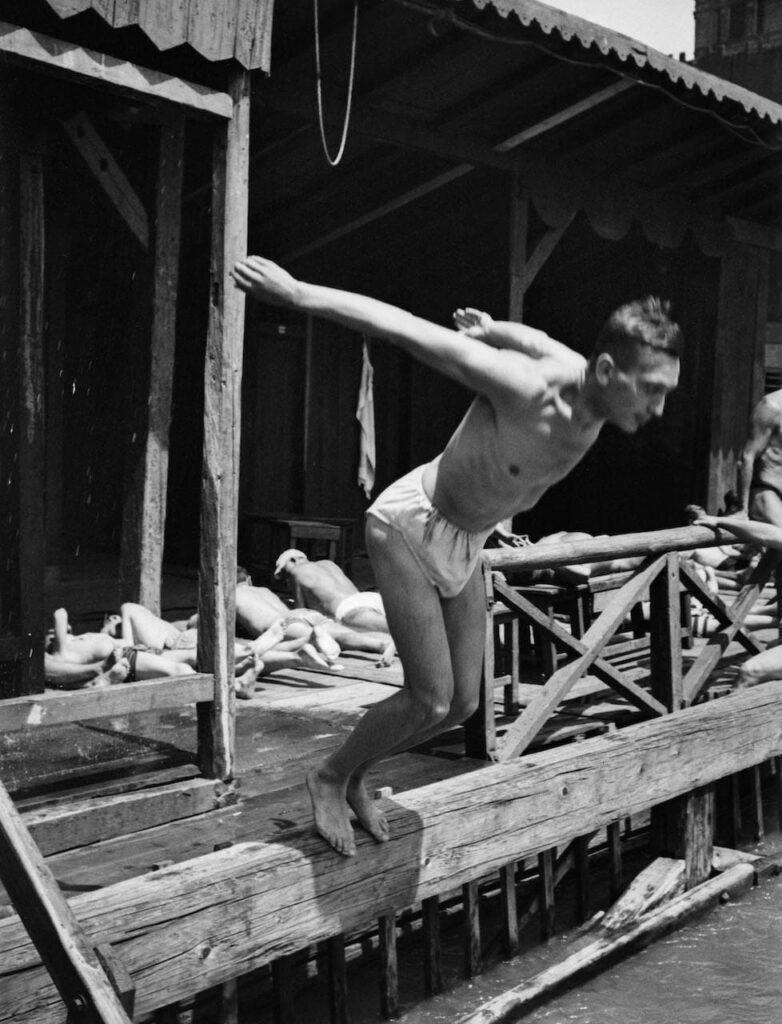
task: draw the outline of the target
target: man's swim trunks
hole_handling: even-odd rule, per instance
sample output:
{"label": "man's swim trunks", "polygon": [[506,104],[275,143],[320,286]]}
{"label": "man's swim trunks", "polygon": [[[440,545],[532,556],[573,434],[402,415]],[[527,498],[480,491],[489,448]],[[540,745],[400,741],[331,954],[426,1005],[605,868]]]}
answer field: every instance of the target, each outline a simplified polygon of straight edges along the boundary
{"label": "man's swim trunks", "polygon": [[398,480],[382,492],[367,512],[400,533],[429,582],[446,598],[455,597],[465,586],[480,559],[484,544],[494,527],[474,533],[453,525],[431,502],[424,491],[422,481],[425,466],[420,466]]}
{"label": "man's swim trunks", "polygon": [[343,623],[345,616],[353,611],[358,610],[369,609],[384,616],[385,612],[381,595],[377,592],[371,591],[367,591],[350,595],[342,600],[337,607],[335,613],[335,618],[338,623]]}

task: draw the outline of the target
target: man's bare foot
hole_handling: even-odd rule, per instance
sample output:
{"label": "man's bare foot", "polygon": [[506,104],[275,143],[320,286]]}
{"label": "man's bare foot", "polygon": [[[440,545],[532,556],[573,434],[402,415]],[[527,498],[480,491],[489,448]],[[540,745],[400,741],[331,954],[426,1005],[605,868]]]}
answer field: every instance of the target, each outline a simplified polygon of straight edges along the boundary
{"label": "man's bare foot", "polygon": [[346,801],[354,812],[360,824],[379,842],[388,842],[390,835],[390,829],[385,815],[378,807],[376,802],[369,795],[362,780],[352,778],[348,784]]}
{"label": "man's bare foot", "polygon": [[254,654],[261,655],[275,647],[285,639],[285,629],[282,620],[277,620],[271,626],[252,642],[251,647]]}
{"label": "man's bare foot", "polygon": [[[237,698],[246,700],[250,700],[254,695],[257,678],[255,668],[250,668],[241,675],[235,677],[234,686],[235,693]],[[263,662],[259,663],[263,668]]]}
{"label": "man's bare foot", "polygon": [[330,664],[320,652],[310,643],[305,643],[300,649],[298,653],[300,658],[304,664],[318,667],[335,671],[341,670],[342,666],[334,664]]}
{"label": "man's bare foot", "polygon": [[323,838],[340,854],[351,858],[356,852],[354,836],[348,813],[348,807],[341,784],[327,780],[316,768],[308,773],[306,780],[312,803],[316,829]]}
{"label": "man's bare foot", "polygon": [[326,659],[328,663],[333,665],[339,657],[341,650],[338,644],[322,625],[318,625],[313,628],[313,639],[316,647]]}
{"label": "man's bare foot", "polygon": [[377,667],[388,667],[392,664],[396,654],[396,648],[394,642],[392,641],[385,646],[381,658],[377,663]]}

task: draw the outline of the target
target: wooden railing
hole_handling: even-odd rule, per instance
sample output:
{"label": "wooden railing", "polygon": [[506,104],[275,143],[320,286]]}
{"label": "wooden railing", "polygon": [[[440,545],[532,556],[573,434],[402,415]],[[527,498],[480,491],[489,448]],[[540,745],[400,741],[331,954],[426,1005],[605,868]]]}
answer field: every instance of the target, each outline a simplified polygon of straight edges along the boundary
{"label": "wooden railing", "polygon": [[[554,669],[534,698],[496,742],[484,743],[484,753],[492,760],[504,761],[519,755],[533,742],[548,719],[582,677],[589,672],[636,707],[645,718],[671,713],[695,703],[730,643],[737,641],[752,655],[765,648],[743,625],[779,560],[778,552],[766,552],[730,605],[709,591],[686,557],[692,550],[735,541],[728,534],[705,527],[691,527],[565,542],[550,545],[486,551],[484,569],[489,600],[502,603],[572,659]],[[577,638],[506,581],[504,573],[620,559],[639,556],[642,560],[621,588],[614,591],[600,615]],[[649,669],[647,687],[608,661],[604,655],[605,649],[641,600],[649,598]],[[682,653],[681,605],[682,591],[699,600],[720,624],[684,671]],[[485,726],[493,712],[493,681],[487,665],[484,672],[483,706],[477,717]]]}

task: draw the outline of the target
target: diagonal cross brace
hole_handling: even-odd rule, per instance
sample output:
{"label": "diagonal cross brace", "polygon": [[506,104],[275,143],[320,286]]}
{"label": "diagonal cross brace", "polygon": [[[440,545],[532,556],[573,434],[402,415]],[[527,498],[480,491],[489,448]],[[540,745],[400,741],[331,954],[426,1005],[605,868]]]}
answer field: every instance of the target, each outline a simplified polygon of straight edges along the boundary
{"label": "diagonal cross brace", "polygon": [[[514,595],[512,603],[529,615],[532,609],[536,614],[530,616],[579,655],[576,660],[556,670],[516,721],[509,726],[498,745],[497,760],[504,761],[519,755],[532,741],[550,715],[580,677],[593,665],[597,666],[600,653],[624,620],[630,607],[636,603],[656,577],[667,565],[666,556],[652,558],[642,565],[634,577],[612,597],[599,617],[578,641],[563,630],[553,629],[550,621],[531,605]],[[668,713],[665,706],[629,680],[600,658],[600,676],[644,710],[660,715]],[[509,599],[512,592],[502,587],[501,592],[504,600]]]}

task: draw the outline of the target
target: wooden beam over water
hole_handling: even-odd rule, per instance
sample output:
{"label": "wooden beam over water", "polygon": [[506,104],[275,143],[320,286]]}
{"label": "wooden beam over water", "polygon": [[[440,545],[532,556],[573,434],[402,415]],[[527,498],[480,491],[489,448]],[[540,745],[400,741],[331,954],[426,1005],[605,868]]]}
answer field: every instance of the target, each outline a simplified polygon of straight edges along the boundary
{"label": "wooden beam over water", "polygon": [[[222,983],[318,941],[375,926],[378,913],[409,906],[496,871],[515,858],[528,857],[782,753],[782,683],[769,683],[572,746],[557,748],[398,795],[384,804],[392,827],[392,840],[381,845],[360,834],[356,858],[340,858],[307,827],[277,843],[244,843],[74,898],[70,905],[92,943],[111,941],[136,983],[136,1012],[139,1016]],[[61,1013],[54,990],[17,918],[0,921],[0,1024],[59,1024]]]}

